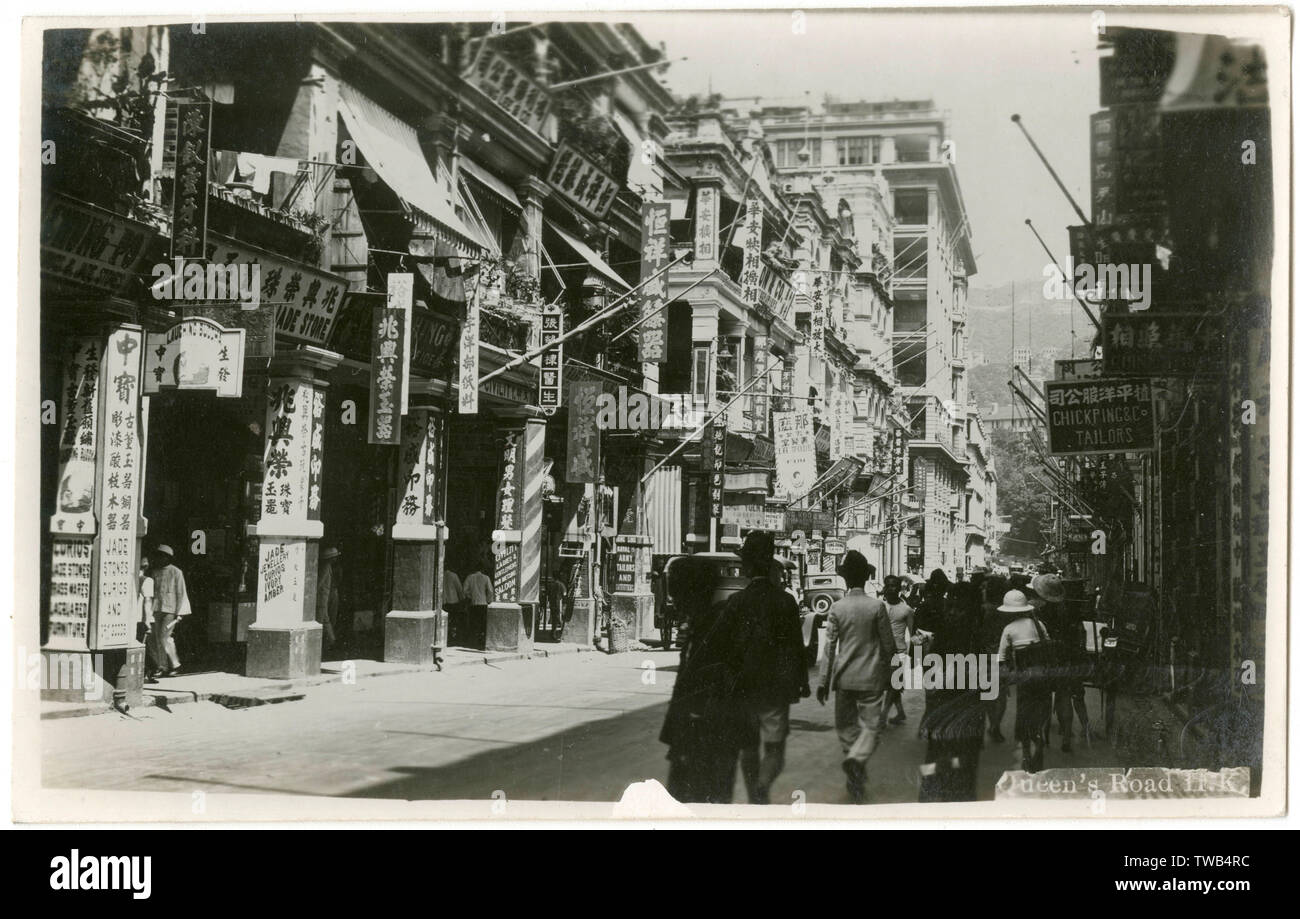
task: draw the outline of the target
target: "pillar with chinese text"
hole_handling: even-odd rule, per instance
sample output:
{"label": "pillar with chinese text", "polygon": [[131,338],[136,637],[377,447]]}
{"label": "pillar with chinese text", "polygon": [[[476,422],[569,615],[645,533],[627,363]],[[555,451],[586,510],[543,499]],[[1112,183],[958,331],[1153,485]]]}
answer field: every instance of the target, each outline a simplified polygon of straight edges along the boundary
{"label": "pillar with chinese text", "polygon": [[392,533],[394,559],[391,608],[387,614],[384,633],[384,661],[423,665],[436,664],[436,648],[445,647],[448,624],[438,587],[440,562],[439,553],[447,535],[442,520],[442,482],[446,423],[441,410],[413,405],[402,421],[402,440],[398,461],[397,498]]}
{"label": "pillar with chinese text", "polygon": [[41,648],[42,698],[57,701],[112,701],[133,704],[141,700],[145,651],[136,634],[140,619],[139,568],[139,539],[145,531],[140,502],[144,456],[142,385],[143,330],[137,324],[119,324],[97,334],[75,336],[68,341],[63,360],[63,385],[60,399],[58,473],[55,510],[50,519],[51,554],[47,637]]}
{"label": "pillar with chinese text", "polygon": [[327,382],[322,378],[341,361],[341,355],[313,347],[301,347],[271,359],[268,375],[261,517],[249,532],[258,539],[257,615],[248,632],[246,676],[288,679],[320,673],[323,627],[316,620],[316,585],[323,524],[321,518],[321,491]]}
{"label": "pillar with chinese text", "polygon": [[542,489],[544,478],[545,420],[538,418],[528,418],[505,431],[497,499],[497,527],[493,534],[495,602],[489,606],[486,643],[489,650],[531,652],[534,618],[539,598],[542,531]]}

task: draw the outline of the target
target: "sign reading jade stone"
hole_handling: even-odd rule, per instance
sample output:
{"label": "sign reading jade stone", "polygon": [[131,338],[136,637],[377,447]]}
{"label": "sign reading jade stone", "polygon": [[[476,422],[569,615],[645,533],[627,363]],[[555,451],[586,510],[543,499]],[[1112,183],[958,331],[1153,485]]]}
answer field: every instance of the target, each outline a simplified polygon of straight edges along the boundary
{"label": "sign reading jade stone", "polygon": [[211,122],[211,102],[197,103],[180,103],[177,107],[176,169],[173,192],[171,257],[175,258],[200,259],[205,256],[208,201],[209,146]]}
{"label": "sign reading jade stone", "polygon": [[1097,379],[1085,381],[1046,381],[1044,385],[1047,402],[1050,453],[1055,455],[1072,454],[1109,454],[1148,451],[1155,447],[1155,418],[1152,389],[1146,380]]}
{"label": "sign reading jade stone", "polygon": [[101,522],[94,621],[90,634],[92,649],[124,648],[135,639],[137,584],[136,542],[139,516],[138,502],[142,457],[140,420],[142,330],[122,328],[110,334],[103,355],[105,388],[102,393],[103,442],[100,451],[101,456],[98,516]]}
{"label": "sign reading jade stone", "polygon": [[642,237],[641,280],[643,285],[639,293],[642,323],[638,331],[640,362],[655,363],[666,360],[666,331],[667,273],[654,277],[669,261],[669,234],[670,204],[647,202],[642,205],[641,221]]}
{"label": "sign reading jade stone", "polygon": [[406,332],[406,312],[400,308],[375,307],[372,314],[373,332],[371,358],[372,369],[369,412],[368,439],[369,444],[399,444],[401,439],[400,412],[407,380],[402,371]]}

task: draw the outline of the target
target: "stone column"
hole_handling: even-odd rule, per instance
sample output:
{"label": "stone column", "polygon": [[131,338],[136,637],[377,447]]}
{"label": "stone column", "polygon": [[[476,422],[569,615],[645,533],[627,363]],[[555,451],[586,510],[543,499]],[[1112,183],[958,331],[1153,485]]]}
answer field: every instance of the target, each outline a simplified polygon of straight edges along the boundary
{"label": "stone column", "polygon": [[140,501],[144,458],[142,387],[143,329],[135,324],[114,324],[98,332],[68,339],[63,366],[63,382],[57,419],[60,429],[56,508],[48,523],[52,536],[47,640],[41,649],[42,699],[61,701],[98,700],[134,704],[141,700],[145,649],[135,636],[139,613],[139,537],[145,530]]}
{"label": "stone column", "polygon": [[525,257],[525,268],[531,278],[540,279],[541,273],[540,250],[543,227],[543,205],[550,192],[549,186],[538,177],[528,176],[515,188],[522,206],[521,231],[524,235],[523,242]]}
{"label": "stone column", "polygon": [[497,601],[488,607],[487,643],[488,650],[531,652],[534,618],[539,598],[541,551],[543,461],[545,442],[545,419],[528,417],[515,423],[506,431],[497,501],[497,528],[493,534],[496,569],[494,575],[494,593]]}
{"label": "stone column", "polygon": [[444,645],[447,632],[447,614],[442,608],[438,585],[440,546],[446,543],[445,523],[441,520],[442,455],[445,450],[445,417],[438,409],[413,406],[403,420],[397,487],[399,495],[392,532],[394,562],[391,607],[386,616],[384,661],[432,666],[436,662],[434,648]]}
{"label": "stone column", "polygon": [[246,676],[290,679],[320,673],[322,629],[316,620],[316,588],[318,553],[323,530],[320,511],[326,381],[322,378],[341,361],[341,355],[313,347],[300,347],[294,351],[274,356],[268,370],[264,465],[260,521],[249,529],[259,542],[256,617],[248,632]]}

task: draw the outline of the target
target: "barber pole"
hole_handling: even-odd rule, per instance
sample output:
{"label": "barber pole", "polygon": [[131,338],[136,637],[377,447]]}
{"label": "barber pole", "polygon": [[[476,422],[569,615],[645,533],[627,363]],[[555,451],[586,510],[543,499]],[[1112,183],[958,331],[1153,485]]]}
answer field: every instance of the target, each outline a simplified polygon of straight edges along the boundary
{"label": "barber pole", "polygon": [[541,423],[530,423],[524,429],[524,463],[522,513],[522,538],[520,568],[520,601],[537,603],[539,599],[540,579],[542,508],[542,489],[544,481],[544,456],[546,426]]}

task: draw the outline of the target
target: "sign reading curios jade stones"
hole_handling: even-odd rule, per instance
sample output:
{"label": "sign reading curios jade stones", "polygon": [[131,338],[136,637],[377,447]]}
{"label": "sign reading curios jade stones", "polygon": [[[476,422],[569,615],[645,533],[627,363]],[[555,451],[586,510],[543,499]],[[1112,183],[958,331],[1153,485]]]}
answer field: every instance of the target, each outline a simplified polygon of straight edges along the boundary
{"label": "sign reading curios jade stones", "polygon": [[144,393],[149,395],[172,390],[213,390],[218,397],[239,398],[242,394],[245,333],[244,329],[226,329],[213,320],[201,317],[187,317],[162,332],[146,335]]}
{"label": "sign reading curios jade stones", "polygon": [[641,306],[641,324],[638,331],[640,362],[655,363],[666,360],[666,335],[667,319],[665,307],[668,287],[666,273],[655,276],[669,261],[669,233],[670,205],[665,202],[647,202],[642,205],[641,219],[642,239],[641,279],[642,285],[639,295]]}

